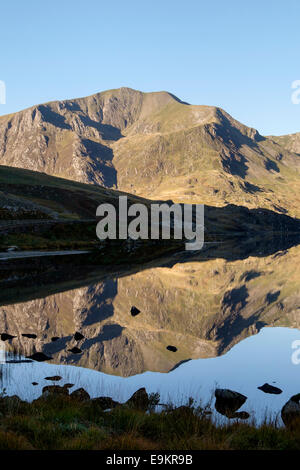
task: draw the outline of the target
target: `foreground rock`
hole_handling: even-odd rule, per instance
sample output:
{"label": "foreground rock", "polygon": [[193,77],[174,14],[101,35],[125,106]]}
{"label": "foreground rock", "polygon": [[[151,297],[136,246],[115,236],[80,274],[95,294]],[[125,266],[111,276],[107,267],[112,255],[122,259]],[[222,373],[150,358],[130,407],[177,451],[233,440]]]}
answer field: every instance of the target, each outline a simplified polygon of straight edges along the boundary
{"label": "foreground rock", "polygon": [[[82,388],[80,388],[74,391],[70,394],[70,398],[74,399],[81,402],[89,401],[90,399],[90,395]],[[66,387],[64,388],[67,390],[68,390]]]}
{"label": "foreground rock", "polygon": [[265,393],[272,394],[281,394],[282,392],[282,390],[277,387],[271,385],[267,383],[265,383],[265,384],[257,388]]}
{"label": "foreground rock", "polygon": [[145,388],[140,388],[134,393],[126,403],[128,406],[145,411],[148,409],[150,403],[148,395]]}
{"label": "foreground rock", "polygon": [[300,398],[300,394],[295,394],[297,395],[292,396],[289,400],[283,407],[281,411],[281,416],[284,423],[287,427],[292,428],[300,424],[300,403],[299,405]]}
{"label": "foreground rock", "polygon": [[232,416],[232,418],[236,418],[240,419],[245,420],[249,419],[250,415],[248,412],[244,411],[239,411],[241,412],[235,412]]}
{"label": "foreground rock", "polygon": [[118,402],[113,400],[112,398],[108,397],[98,397],[93,399],[92,398],[92,402],[96,404],[103,410],[111,409],[122,405]]}
{"label": "foreground rock", "polygon": [[169,410],[165,410],[164,413],[180,418],[190,418],[195,416],[193,408],[183,405],[176,408]]}
{"label": "foreground rock", "polygon": [[215,409],[221,414],[229,418],[241,417],[240,416],[236,416],[235,412],[247,401],[247,397],[243,395],[238,392],[227,389],[216,389],[215,392],[216,401],[215,404]]}
{"label": "foreground rock", "polygon": [[57,395],[61,395],[68,396],[69,394],[68,388],[62,386],[56,385],[49,385],[51,386],[47,386],[43,387],[42,392],[42,398],[46,398],[49,396]]}
{"label": "foreground rock", "polygon": [[37,352],[29,356],[26,356],[27,359],[31,359],[38,362],[42,362],[53,359],[51,356],[48,356],[41,352]]}

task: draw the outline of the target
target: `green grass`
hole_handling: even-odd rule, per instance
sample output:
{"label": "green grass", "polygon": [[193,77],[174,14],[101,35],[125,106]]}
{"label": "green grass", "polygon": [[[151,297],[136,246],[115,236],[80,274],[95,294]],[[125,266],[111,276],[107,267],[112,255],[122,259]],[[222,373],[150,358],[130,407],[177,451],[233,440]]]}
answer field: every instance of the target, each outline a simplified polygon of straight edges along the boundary
{"label": "green grass", "polygon": [[91,400],[87,402],[76,401],[68,396],[51,396],[35,400],[32,404],[15,399],[0,398],[0,449],[20,449],[53,450],[57,449],[72,450],[97,450],[102,449],[117,450],[143,450],[147,449],[184,450],[241,450],[250,449],[295,450],[300,448],[300,426],[292,431],[278,426],[274,423],[264,424],[259,427],[241,422],[237,422],[216,426],[202,408],[193,409],[189,406],[186,410],[174,412],[170,406],[169,412],[156,413],[152,411],[144,412],[123,405],[107,412],[103,411],[98,404]]}

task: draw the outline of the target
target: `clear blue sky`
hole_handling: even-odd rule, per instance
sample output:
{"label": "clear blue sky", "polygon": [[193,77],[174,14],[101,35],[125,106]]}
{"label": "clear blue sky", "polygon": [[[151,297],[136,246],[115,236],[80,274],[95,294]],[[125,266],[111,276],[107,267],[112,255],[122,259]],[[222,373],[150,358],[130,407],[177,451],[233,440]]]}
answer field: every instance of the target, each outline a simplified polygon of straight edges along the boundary
{"label": "clear blue sky", "polygon": [[219,105],[245,124],[255,127],[263,134],[280,134],[300,131],[300,105],[293,105],[291,101],[291,83],[300,78],[300,0],[294,0],[223,0],[159,0],[109,0],[59,0],[46,1],[34,0],[12,0],[1,3],[0,50],[0,80],[5,81],[7,89],[7,100],[5,105],[0,105],[0,114],[6,114],[46,101],[84,96],[107,89],[126,86],[145,91],[168,90],[184,100],[194,104]]}

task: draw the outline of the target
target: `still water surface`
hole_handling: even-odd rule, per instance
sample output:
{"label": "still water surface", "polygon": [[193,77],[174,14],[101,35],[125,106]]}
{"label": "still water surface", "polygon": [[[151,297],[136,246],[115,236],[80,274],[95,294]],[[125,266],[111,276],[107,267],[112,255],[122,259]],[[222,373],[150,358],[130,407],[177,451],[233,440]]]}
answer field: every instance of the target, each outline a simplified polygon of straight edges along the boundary
{"label": "still water surface", "polygon": [[[110,276],[86,286],[0,307],[0,330],[17,337],[1,343],[1,387],[9,395],[17,394],[21,399],[32,400],[39,396],[43,387],[49,384],[44,377],[55,375],[63,376],[60,384],[70,382],[74,384],[72,390],[83,386],[93,397],[105,395],[124,402],[139,387],[146,387],[148,392],[160,392],[162,403],[172,402],[179,405],[185,403],[191,395],[198,403],[214,405],[213,393],[216,387],[229,388],[244,394],[249,398],[239,411],[246,410],[259,421],[267,414],[274,417],[292,394],[300,393],[300,366],[292,363],[292,343],[300,338],[300,247],[295,246],[265,257],[249,256],[244,259],[229,261],[223,258],[191,260],[174,264],[170,267],[141,268],[138,272],[120,276]],[[53,357],[48,362],[8,363],[14,357],[25,357],[37,351]],[[280,388],[283,392],[279,395],[266,394],[256,388],[267,382]],[[37,334],[37,339],[22,337],[25,332]],[[77,342],[73,336],[76,331],[85,336]],[[83,352],[75,355],[70,351],[75,345]],[[133,317],[130,309],[134,306],[141,312]],[[168,345],[176,346],[177,352],[166,349]],[[50,341],[53,336],[59,337],[57,341]],[[39,382],[36,387],[31,382]]]}

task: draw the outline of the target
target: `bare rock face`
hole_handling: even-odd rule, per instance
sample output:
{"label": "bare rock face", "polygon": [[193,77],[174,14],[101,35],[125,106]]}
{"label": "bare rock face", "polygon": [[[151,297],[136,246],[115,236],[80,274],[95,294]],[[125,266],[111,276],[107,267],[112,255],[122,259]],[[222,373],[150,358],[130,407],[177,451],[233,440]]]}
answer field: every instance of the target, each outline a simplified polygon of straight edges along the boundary
{"label": "bare rock face", "polygon": [[279,212],[286,211],[293,215],[300,214],[299,201],[294,197],[300,187],[300,161],[298,151],[299,137],[284,138],[262,137],[256,130],[241,124],[224,111],[216,107],[188,105],[167,92],[145,93],[127,88],[101,92],[89,97],[41,104],[14,114],[0,117],[0,164],[33,170],[85,183],[89,183],[122,190],[142,196],[157,199],[171,199],[177,202],[203,203],[218,206],[225,203],[240,204],[249,207],[265,207]]}

